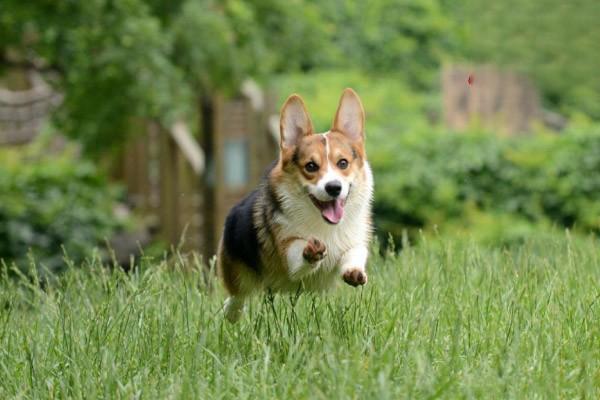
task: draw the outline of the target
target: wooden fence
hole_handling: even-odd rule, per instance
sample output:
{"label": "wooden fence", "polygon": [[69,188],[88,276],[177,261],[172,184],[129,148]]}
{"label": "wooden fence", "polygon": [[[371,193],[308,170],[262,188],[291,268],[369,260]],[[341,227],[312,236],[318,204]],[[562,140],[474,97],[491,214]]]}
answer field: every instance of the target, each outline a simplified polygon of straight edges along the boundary
{"label": "wooden fence", "polygon": [[181,245],[182,250],[205,251],[204,235],[204,184],[203,180],[204,164],[204,154],[184,123],[178,123],[169,129],[165,129],[155,122],[137,121],[133,123],[134,135],[125,148],[113,171],[113,178],[125,184],[130,204],[145,220],[151,230],[167,243],[176,246]]}
{"label": "wooden fence", "polygon": [[[442,78],[443,107],[445,123],[450,129],[463,130],[475,121],[487,128],[510,134],[517,134],[529,132],[534,121],[543,119],[538,94],[531,82],[524,76],[514,72],[501,70],[490,66],[483,66],[470,68],[461,66],[450,66],[443,69]],[[468,82],[469,76],[473,77],[472,82]]]}

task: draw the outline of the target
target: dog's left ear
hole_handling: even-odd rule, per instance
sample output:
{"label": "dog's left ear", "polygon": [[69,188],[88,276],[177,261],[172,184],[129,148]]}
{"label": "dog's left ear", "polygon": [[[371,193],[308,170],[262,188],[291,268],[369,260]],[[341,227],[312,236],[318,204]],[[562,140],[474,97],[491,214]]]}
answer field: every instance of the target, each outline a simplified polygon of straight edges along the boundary
{"label": "dog's left ear", "polygon": [[333,123],[332,130],[341,132],[353,141],[364,140],[364,133],[365,113],[360,99],[356,92],[350,88],[346,88],[342,94],[336,114]]}

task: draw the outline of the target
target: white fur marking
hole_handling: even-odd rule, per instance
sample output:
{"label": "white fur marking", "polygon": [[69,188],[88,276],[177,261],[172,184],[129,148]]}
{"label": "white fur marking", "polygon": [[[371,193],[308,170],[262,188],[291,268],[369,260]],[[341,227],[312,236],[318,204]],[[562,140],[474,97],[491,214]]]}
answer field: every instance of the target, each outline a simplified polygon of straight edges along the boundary
{"label": "white fur marking", "polygon": [[315,265],[312,265],[305,260],[303,254],[303,253],[308,241],[299,239],[292,242],[288,248],[287,253],[288,271],[291,280],[296,281],[307,275],[317,269],[320,261]]}
{"label": "white fur marking", "polygon": [[296,271],[302,267],[305,261],[303,257],[303,252],[307,242],[304,240],[295,240],[289,245],[287,252],[287,257],[288,267],[291,275],[295,274]]}
{"label": "white fur marking", "polygon": [[368,253],[366,246],[357,246],[347,251],[342,258],[341,265],[341,270],[342,274],[348,270],[353,269],[358,269],[364,272],[365,270]]}
{"label": "white fur marking", "polygon": [[329,201],[333,199],[326,191],[325,188],[326,184],[332,181],[336,180],[340,182],[343,187],[339,196],[341,199],[345,199],[348,195],[350,186],[345,177],[335,171],[334,166],[329,159],[330,147],[328,137],[329,132],[322,134],[326,141],[325,145],[326,149],[327,171],[315,185],[309,188],[311,194],[321,201]]}

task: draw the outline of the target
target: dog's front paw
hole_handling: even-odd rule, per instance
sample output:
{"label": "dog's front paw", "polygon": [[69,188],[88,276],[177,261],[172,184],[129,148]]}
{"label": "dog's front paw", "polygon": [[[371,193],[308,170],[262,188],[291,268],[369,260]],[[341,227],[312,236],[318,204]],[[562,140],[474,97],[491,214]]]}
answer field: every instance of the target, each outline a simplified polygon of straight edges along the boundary
{"label": "dog's front paw", "polygon": [[324,258],[326,254],[326,248],[324,244],[316,238],[309,238],[305,247],[303,251],[303,257],[308,263],[312,264],[316,263]]}
{"label": "dog's front paw", "polygon": [[343,280],[348,284],[355,287],[357,286],[366,284],[368,279],[366,272],[356,268],[352,268],[343,273]]}

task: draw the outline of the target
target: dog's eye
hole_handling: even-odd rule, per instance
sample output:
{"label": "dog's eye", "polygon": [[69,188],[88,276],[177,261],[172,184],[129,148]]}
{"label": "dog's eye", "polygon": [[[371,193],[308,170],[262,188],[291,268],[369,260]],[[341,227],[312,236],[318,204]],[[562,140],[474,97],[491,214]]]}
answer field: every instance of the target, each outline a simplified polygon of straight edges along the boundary
{"label": "dog's eye", "polygon": [[348,166],[348,161],[345,159],[340,159],[337,163],[338,168],[342,169],[346,169]]}
{"label": "dog's eye", "polygon": [[319,170],[319,166],[314,162],[310,161],[312,162],[308,162],[305,166],[305,170],[310,173],[315,172]]}

